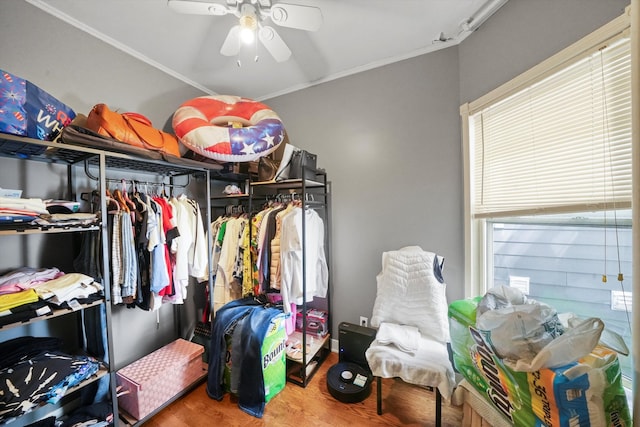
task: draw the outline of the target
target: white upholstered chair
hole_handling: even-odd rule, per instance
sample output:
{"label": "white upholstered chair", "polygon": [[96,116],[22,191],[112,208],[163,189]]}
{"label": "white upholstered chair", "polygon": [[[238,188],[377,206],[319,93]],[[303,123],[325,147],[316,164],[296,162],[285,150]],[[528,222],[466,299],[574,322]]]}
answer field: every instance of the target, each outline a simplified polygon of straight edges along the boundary
{"label": "white upholstered chair", "polygon": [[449,400],[453,391],[455,381],[453,367],[450,361],[447,344],[450,340],[447,314],[446,285],[441,275],[443,259],[432,252],[427,252],[416,246],[409,246],[399,250],[382,253],[382,271],[377,277],[377,293],[370,325],[377,329],[376,338],[364,354],[377,382],[377,414],[382,414],[382,378],[399,378],[408,383],[433,388],[436,396],[436,426],[441,426],[441,406],[442,396]]}

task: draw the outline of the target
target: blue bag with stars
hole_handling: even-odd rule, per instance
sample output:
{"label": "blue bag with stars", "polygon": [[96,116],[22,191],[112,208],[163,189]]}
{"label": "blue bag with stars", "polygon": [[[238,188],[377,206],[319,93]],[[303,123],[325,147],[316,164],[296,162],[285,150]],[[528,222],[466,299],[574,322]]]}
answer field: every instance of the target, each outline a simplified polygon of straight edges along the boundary
{"label": "blue bag with stars", "polygon": [[68,125],[76,115],[72,109],[32,83],[8,72],[0,70],[0,132],[28,137],[41,140],[52,140],[57,136],[64,126]]}

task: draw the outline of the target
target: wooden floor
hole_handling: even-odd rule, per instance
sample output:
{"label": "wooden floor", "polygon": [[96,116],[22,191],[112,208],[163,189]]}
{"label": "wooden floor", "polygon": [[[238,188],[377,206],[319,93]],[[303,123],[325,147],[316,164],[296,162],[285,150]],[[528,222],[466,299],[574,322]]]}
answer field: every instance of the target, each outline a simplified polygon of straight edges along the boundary
{"label": "wooden floor", "polygon": [[[383,380],[383,413],[380,417],[376,412],[376,390],[374,381],[370,396],[362,402],[348,404],[337,401],[328,392],[326,382],[326,371],[339,360],[336,353],[331,353],[306,388],[290,383],[266,405],[263,417],[259,419],[247,414],[239,409],[236,399],[227,394],[221,402],[208,397],[204,382],[190,393],[174,402],[144,424],[147,427],[185,427],[217,425],[230,426],[279,426],[287,427],[328,426],[434,426],[434,394],[424,389],[406,384],[400,380],[387,379]],[[459,427],[462,423],[462,407],[453,407],[443,399],[442,408],[442,427]]]}

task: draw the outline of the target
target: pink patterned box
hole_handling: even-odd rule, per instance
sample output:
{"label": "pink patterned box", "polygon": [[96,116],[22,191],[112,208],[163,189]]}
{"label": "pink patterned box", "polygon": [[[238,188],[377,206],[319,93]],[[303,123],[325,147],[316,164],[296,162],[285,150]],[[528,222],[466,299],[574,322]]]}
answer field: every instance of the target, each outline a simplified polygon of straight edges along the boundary
{"label": "pink patterned box", "polygon": [[202,361],[202,355],[204,348],[200,345],[182,339],[178,339],[116,372],[117,384],[128,392],[118,398],[119,406],[135,418],[140,420],[158,408],[206,374],[206,365]]}

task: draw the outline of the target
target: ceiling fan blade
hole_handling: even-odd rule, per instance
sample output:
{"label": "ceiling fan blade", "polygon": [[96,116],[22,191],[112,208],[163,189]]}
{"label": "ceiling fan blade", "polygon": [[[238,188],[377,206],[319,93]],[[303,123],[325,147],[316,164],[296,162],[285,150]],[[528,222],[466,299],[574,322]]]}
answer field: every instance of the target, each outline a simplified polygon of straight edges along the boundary
{"label": "ceiling fan blade", "polygon": [[177,12],[185,14],[210,15],[214,15],[221,16],[231,12],[233,12],[224,4],[209,2],[204,2],[185,0],[168,0],[168,6]]}
{"label": "ceiling fan blade", "polygon": [[291,55],[291,51],[283,40],[273,27],[268,26],[264,26],[259,29],[258,35],[261,42],[274,58],[278,62],[285,62]]}
{"label": "ceiling fan blade", "polygon": [[238,54],[240,50],[241,46],[240,32],[241,28],[239,24],[231,28],[220,50],[220,54],[227,56],[234,56]]}
{"label": "ceiling fan blade", "polygon": [[323,21],[322,13],[320,9],[316,7],[291,4],[281,3],[277,3],[271,7],[270,12],[271,21],[280,26],[304,30],[311,31],[315,31],[319,29]]}

